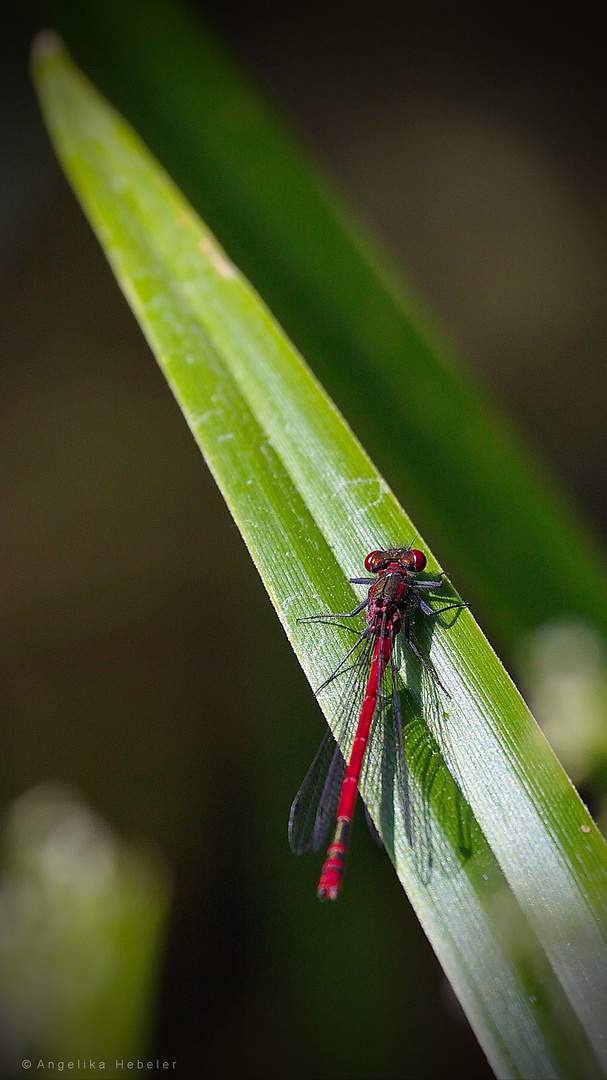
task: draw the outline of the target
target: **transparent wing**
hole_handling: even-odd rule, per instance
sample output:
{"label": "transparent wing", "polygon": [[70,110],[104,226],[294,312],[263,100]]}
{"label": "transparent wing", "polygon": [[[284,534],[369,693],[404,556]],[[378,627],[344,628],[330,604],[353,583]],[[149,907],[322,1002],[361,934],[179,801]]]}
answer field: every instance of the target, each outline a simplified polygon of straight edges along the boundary
{"label": "transparent wing", "polygon": [[393,670],[393,732],[395,756],[395,813],[400,814],[411,850],[414,864],[421,879],[428,882],[437,854],[438,842],[433,833],[429,799],[433,788],[437,757],[432,751],[426,738],[427,730],[421,717],[408,716],[406,747],[403,726],[402,702],[395,675]]}
{"label": "transparent wing", "polygon": [[371,665],[375,638],[371,636],[360,639],[358,651],[348,666],[340,666],[322,685],[321,690],[338,682],[341,701],[335,723],[336,739],[331,731],[327,731],[291,807],[288,830],[289,842],[293,853],[301,854],[311,848],[315,851],[322,850],[335,817],[346,766],[354,738]]}
{"label": "transparent wing", "polygon": [[[403,649],[393,650],[390,663],[383,676],[361,778],[380,795],[377,824],[389,852],[393,853],[397,834],[405,834],[417,874],[425,883],[429,880],[434,868],[442,866],[447,860],[440,855],[444,848],[443,825],[443,816],[451,815],[461,801],[456,782],[448,770],[432,730],[436,723],[436,716],[429,718],[426,711],[430,708],[437,714],[443,706],[440,689],[413,655],[407,657],[404,691],[399,688],[399,674],[394,655],[395,650],[406,655],[410,652],[403,641]],[[418,699],[416,685],[428,684],[422,700]]]}
{"label": "transparent wing", "polygon": [[330,730],[326,731],[317,752],[291,807],[288,829],[289,843],[294,854],[301,854],[310,849],[317,851],[322,847],[335,811],[345,768],[344,758]]}
{"label": "transparent wing", "polygon": [[[452,873],[454,849],[462,865],[471,857],[473,846],[473,817],[460,786],[450,767],[448,724],[449,698],[402,640],[394,651],[400,657],[403,669],[399,675],[394,653],[383,680],[365,762],[364,777],[380,796],[378,825],[388,851],[393,854],[396,832],[405,833],[414,866],[421,880],[427,883],[433,872]],[[404,682],[403,688],[398,687],[401,675]]]}

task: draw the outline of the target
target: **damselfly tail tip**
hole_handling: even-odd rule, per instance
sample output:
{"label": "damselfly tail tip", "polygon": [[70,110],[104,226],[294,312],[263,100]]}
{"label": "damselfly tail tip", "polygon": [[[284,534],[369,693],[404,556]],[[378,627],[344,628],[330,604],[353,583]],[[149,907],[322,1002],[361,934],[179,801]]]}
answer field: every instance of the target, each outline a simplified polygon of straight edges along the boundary
{"label": "damselfly tail tip", "polygon": [[317,892],[318,899],[324,902],[324,901],[329,900],[333,901],[337,900],[339,893],[339,886],[335,885],[319,885]]}

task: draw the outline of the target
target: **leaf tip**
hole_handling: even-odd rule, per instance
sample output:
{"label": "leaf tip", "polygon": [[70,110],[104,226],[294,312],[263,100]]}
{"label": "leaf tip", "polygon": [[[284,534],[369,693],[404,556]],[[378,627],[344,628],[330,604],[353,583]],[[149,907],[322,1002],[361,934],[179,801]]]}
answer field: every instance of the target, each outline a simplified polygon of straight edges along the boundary
{"label": "leaf tip", "polygon": [[65,47],[63,41],[58,32],[53,29],[46,29],[37,33],[32,42],[31,49],[31,61],[33,69],[37,70],[49,61],[52,61],[65,52]]}

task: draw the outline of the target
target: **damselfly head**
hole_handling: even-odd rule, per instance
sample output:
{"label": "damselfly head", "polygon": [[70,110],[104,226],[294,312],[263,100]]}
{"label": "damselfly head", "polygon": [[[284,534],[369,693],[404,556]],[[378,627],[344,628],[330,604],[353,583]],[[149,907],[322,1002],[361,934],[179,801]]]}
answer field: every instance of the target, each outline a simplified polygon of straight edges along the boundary
{"label": "damselfly head", "polygon": [[391,564],[395,563],[404,569],[419,572],[424,570],[426,566],[426,557],[423,552],[412,548],[392,548],[394,549],[379,550],[369,553],[365,559],[364,565],[367,572],[378,573],[384,570]]}

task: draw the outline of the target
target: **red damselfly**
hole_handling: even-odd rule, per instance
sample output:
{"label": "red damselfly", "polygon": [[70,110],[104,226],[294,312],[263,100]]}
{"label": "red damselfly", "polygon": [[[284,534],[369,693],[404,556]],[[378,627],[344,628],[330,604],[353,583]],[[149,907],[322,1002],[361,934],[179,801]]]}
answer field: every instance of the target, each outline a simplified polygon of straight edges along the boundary
{"label": "red damselfly", "polygon": [[[292,805],[289,822],[289,842],[294,853],[299,854],[311,848],[317,852],[324,846],[331,824],[335,822],[333,835],[322,870],[318,887],[318,898],[336,900],[341,884],[349,835],[363,763],[379,726],[379,715],[391,708],[399,792],[408,839],[412,842],[411,822],[401,706],[395,659],[396,636],[402,631],[406,645],[440,688],[446,693],[438,676],[419,648],[413,636],[412,617],[417,609],[432,619],[446,610],[468,606],[454,600],[434,610],[424,598],[443,585],[442,574],[438,579],[422,580],[416,576],[426,568],[426,556],[412,546],[372,551],[365,559],[365,569],[378,577],[349,579],[352,584],[369,586],[368,596],[350,612],[310,616],[301,621],[352,618],[367,609],[365,628],[337,667],[318,689],[317,694],[349,671],[350,676],[337,723],[337,733],[342,747],[352,745],[347,762],[332,733],[328,730]],[[368,814],[367,819],[374,837],[376,831]]]}

